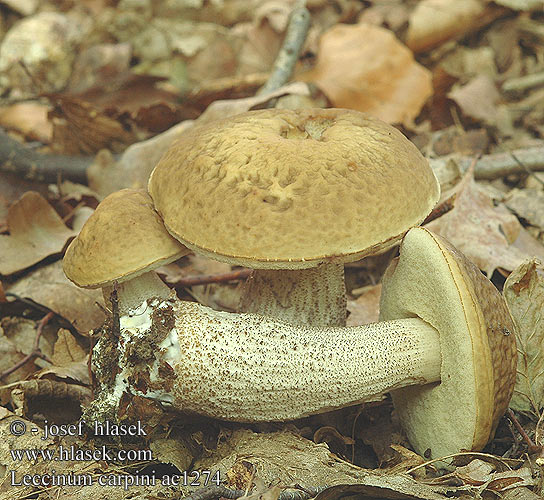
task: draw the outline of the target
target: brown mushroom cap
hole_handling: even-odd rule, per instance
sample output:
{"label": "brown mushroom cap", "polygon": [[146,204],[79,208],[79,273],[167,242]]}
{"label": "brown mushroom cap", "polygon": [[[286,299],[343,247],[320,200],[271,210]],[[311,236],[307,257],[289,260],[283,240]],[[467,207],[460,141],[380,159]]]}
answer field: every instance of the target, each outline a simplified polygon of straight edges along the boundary
{"label": "brown mushroom cap", "polygon": [[291,110],[274,109],[249,112],[194,128],[183,135],[161,159],[150,178],[149,190],[155,206],[169,231],[187,247],[216,259],[257,268],[308,268],[333,259],[339,262],[352,261],[387,248],[399,240],[408,229],[422,222],[439,198],[439,185],[430,167],[414,145],[393,127],[358,111],[336,109],[311,109]]}
{"label": "brown mushroom cap", "polygon": [[84,225],[78,236],[72,241],[67,250],[63,262],[63,268],[66,276],[78,286],[88,288],[105,287],[115,280],[120,283],[139,276],[146,272],[177,259],[190,252],[167,232],[161,219],[154,209],[152,201],[145,190],[125,189],[114,193],[105,198]]}
{"label": "brown mushroom cap", "polygon": [[380,310],[380,320],[420,317],[435,328],[440,334],[441,370],[441,382],[437,384],[407,387],[393,392],[394,404],[410,441],[418,453],[423,454],[430,448],[430,457],[445,456],[463,449],[472,450],[482,449],[492,437],[500,417],[506,411],[515,384],[517,355],[513,323],[504,300],[492,283],[469,261],[447,241],[423,228],[415,228],[408,232],[402,244],[400,257],[391,264],[384,277]]}

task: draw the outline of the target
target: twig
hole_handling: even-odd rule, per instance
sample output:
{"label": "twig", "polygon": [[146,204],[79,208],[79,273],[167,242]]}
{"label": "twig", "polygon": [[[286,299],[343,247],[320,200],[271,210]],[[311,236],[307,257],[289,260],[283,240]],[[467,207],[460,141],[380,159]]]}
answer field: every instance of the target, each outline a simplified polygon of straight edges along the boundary
{"label": "twig", "polygon": [[521,93],[527,90],[544,85],[544,71],[535,73],[516,78],[512,78],[505,81],[502,86],[502,91],[508,94],[514,94]]}
{"label": "twig", "polygon": [[233,271],[228,273],[207,275],[193,276],[182,278],[170,284],[176,288],[181,288],[214,283],[221,283],[233,281],[245,280],[251,275],[252,271],[251,269],[241,269],[243,270]]}
{"label": "twig", "polygon": [[20,368],[24,365],[29,361],[37,357],[39,357],[47,360],[46,356],[42,353],[39,347],[39,342],[44,329],[48,322],[54,317],[55,313],[50,311],[42,318],[38,324],[36,336],[33,347],[31,352],[10,368],[6,369],[4,372],[0,373],[0,380],[6,377]]}
{"label": "twig", "polygon": [[93,162],[93,157],[74,157],[58,155],[49,155],[36,152],[15,140],[0,129],[0,172],[11,173],[28,180],[33,181],[52,183],[57,182],[59,176],[65,179],[80,183],[87,184],[86,169]]}
{"label": "twig", "polygon": [[528,451],[530,454],[542,452],[543,447],[541,446],[535,445],[531,439],[527,434],[519,422],[512,410],[510,408],[506,411],[510,420],[516,428],[526,443],[528,447]]}
{"label": "twig", "polygon": [[290,79],[292,74],[300,52],[306,38],[310,24],[310,12],[306,9],[304,1],[299,1],[290,15],[289,21],[284,40],[281,48],[277,56],[270,76],[265,84],[258,91],[256,95],[266,94],[276,90],[287,83]]}
{"label": "twig", "polygon": [[[515,150],[511,152],[499,153],[482,156],[477,162],[475,166],[475,179],[482,179],[491,180],[512,174],[522,173],[529,169],[532,171],[544,171],[544,146]],[[461,167],[464,171],[470,166],[471,160],[469,157],[461,161]]]}

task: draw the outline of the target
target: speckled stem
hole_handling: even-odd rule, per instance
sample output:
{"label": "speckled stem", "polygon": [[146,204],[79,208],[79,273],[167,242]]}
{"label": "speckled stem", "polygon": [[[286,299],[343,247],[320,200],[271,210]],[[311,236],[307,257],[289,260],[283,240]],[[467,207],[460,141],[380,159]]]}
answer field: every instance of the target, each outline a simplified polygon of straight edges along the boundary
{"label": "speckled stem", "polygon": [[[119,301],[119,314],[122,315],[135,308],[141,305],[144,300],[153,297],[158,297],[165,300],[170,295],[171,290],[159,277],[154,271],[150,271],[130,280],[117,284],[118,297]],[[102,287],[104,300],[107,305],[111,307],[110,297],[113,290],[113,286]]]}
{"label": "speckled stem", "polygon": [[176,328],[172,329],[160,345],[160,355],[150,369],[149,379],[160,392],[142,394],[157,400],[168,402],[179,410],[187,410],[217,418],[235,421],[280,421],[294,419],[375,399],[377,395],[402,387],[439,381],[441,360],[438,332],[421,319],[404,319],[354,327],[322,328],[290,325],[255,315],[218,312],[197,304],[178,301],[173,307]]}
{"label": "speckled stem", "polygon": [[293,324],[316,326],[346,326],[346,299],[343,264],[323,264],[320,266],[307,269],[291,270],[255,270],[246,283],[243,290],[239,310],[244,312],[253,313],[277,319]]}

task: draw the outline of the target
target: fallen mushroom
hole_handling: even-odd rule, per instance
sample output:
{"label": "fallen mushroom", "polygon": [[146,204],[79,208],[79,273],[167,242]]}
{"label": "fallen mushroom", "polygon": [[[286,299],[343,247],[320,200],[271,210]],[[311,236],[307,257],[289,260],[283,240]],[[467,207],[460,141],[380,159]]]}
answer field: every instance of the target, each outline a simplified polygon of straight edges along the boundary
{"label": "fallen mushroom", "polygon": [[[400,258],[389,267],[383,289],[382,305],[385,321],[357,327],[317,327],[293,325],[259,315],[218,312],[198,304],[171,299],[147,301],[120,320],[122,340],[118,343],[120,368],[108,397],[119,401],[125,392],[158,401],[176,409],[234,421],[280,421],[294,419],[363,402],[390,391],[412,444],[419,453],[437,457],[467,449],[481,449],[493,435],[499,419],[506,409],[514,387],[517,358],[513,324],[503,298],[480,271],[446,241],[422,228],[414,228],[408,232],[402,244]],[[99,352],[106,347],[101,339],[94,359],[98,371],[110,372]],[[146,334],[152,324],[154,336]]]}
{"label": "fallen mushroom", "polygon": [[149,182],[150,195],[169,232],[182,243],[197,253],[232,264],[247,266],[256,270],[244,289],[240,310],[281,319],[289,323],[320,326],[344,326],[346,318],[344,263],[383,251],[397,243],[409,228],[419,225],[431,211],[439,197],[439,185],[429,165],[414,145],[397,130],[386,123],[356,111],[336,109],[273,109],[249,112],[192,129],[184,134],[163,157],[154,170]]}
{"label": "fallen mushroom", "polygon": [[154,211],[152,201],[145,190],[125,189],[110,195],[104,199],[84,225],[79,234],[68,247],[63,262],[63,268],[67,277],[78,286],[85,288],[97,288],[102,287],[105,301],[109,304],[110,294],[116,281],[119,301],[119,310],[121,314],[141,304],[144,299],[156,296],[167,299],[171,291],[160,279],[153,270],[185,255],[190,252],[167,232],[158,214]]}

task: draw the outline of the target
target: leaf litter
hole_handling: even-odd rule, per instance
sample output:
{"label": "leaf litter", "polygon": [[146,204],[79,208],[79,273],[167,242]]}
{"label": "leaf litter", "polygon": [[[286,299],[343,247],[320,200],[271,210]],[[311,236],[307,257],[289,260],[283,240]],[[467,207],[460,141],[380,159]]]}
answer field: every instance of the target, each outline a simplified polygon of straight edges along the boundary
{"label": "leaf litter", "polygon": [[[87,0],[47,8],[57,15],[44,14],[39,3],[9,4],[14,13],[3,19],[0,58],[6,69],[0,80],[5,96],[26,101],[1,103],[0,124],[26,140],[42,142],[47,152],[98,154],[88,172],[91,189],[64,182],[48,190],[54,206],[35,193],[18,200],[24,180],[1,175],[4,224],[0,236],[0,262],[2,278],[0,347],[0,371],[14,365],[31,351],[40,319],[50,310],[57,314],[39,342],[49,361],[36,358],[5,378],[0,387],[0,402],[18,416],[0,407],[2,423],[24,418],[27,426],[43,425],[44,419],[76,421],[92,398],[88,359],[93,340],[87,336],[91,328],[98,335],[105,316],[101,291],[79,289],[63,277],[59,259],[66,244],[104,196],[123,187],[145,187],[152,168],[174,139],[195,124],[266,106],[340,106],[368,111],[400,126],[428,156],[443,186],[442,209],[427,226],[446,236],[499,285],[505,276],[504,292],[518,326],[519,373],[512,405],[537,447],[543,445],[542,412],[541,265],[534,258],[543,259],[542,186],[529,168],[482,183],[461,167],[478,155],[544,145],[544,111],[538,75],[544,71],[540,5],[532,0],[464,1],[422,0],[414,2],[308,2],[313,21],[299,61],[295,81],[270,96],[254,96],[267,77],[284,34],[293,1],[253,0],[249,2],[110,2]],[[158,435],[137,445],[152,448],[157,464],[173,463],[180,469],[218,469],[231,486],[254,489],[248,496],[277,500],[285,490],[298,493],[300,486],[320,500],[330,500],[356,494],[365,498],[539,498],[543,455],[532,456],[532,464],[501,458],[533,451],[514,439],[503,420],[488,453],[459,454],[448,474],[409,450],[388,399],[291,423],[247,426],[170,415],[137,399],[128,410],[143,418]],[[347,266],[349,324],[364,324],[377,319],[382,264],[374,262],[362,269],[356,262]],[[215,283],[180,292],[223,310],[235,310],[239,289]],[[170,264],[163,277],[228,272],[231,266],[189,259]],[[57,36],[59,54],[43,46],[45,59],[24,54],[26,69],[10,60],[19,39],[38,48]],[[38,493],[46,498],[71,498],[75,494],[102,496],[105,490],[93,486],[75,490],[62,487]],[[190,495],[195,489],[141,488],[131,488],[132,497]],[[45,444],[29,435],[18,441],[4,431],[1,458],[11,446],[41,448]],[[67,464],[75,471],[123,472],[117,463]],[[10,498],[37,493],[36,488],[11,489],[0,481],[0,494]],[[19,20],[43,24],[41,34],[30,41]],[[46,468],[20,462],[16,472],[34,474]],[[124,490],[110,487],[111,498],[128,498]],[[90,437],[77,441],[83,447],[100,445]],[[335,485],[318,492],[314,486]]]}

